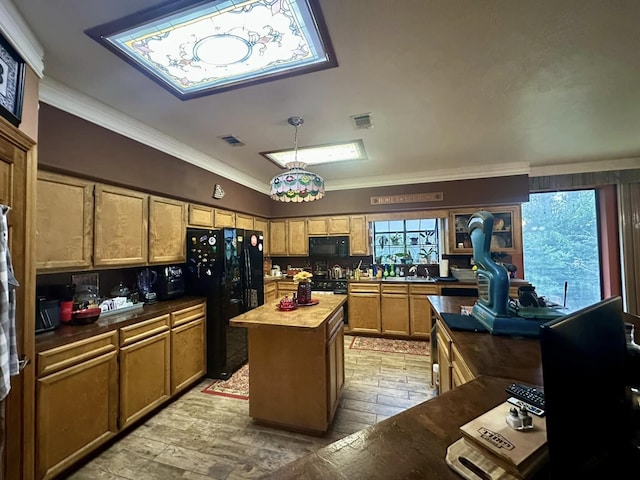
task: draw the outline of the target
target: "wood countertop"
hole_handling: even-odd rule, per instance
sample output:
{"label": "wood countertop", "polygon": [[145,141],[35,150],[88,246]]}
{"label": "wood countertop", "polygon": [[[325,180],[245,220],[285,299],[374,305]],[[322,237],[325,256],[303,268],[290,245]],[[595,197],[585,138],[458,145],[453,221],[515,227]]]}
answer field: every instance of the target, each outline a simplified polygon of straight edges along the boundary
{"label": "wood countertop", "polygon": [[102,316],[95,322],[85,325],[78,325],[64,324],[52,331],[37,334],[35,340],[36,353],[87,338],[159,316],[196,305],[206,300],[202,297],[182,297],[176,299],[160,301],[155,304],[145,305],[140,309],[126,311],[122,313],[116,313],[106,316]]}
{"label": "wood countertop", "polygon": [[280,311],[278,308],[279,301],[267,303],[235,317],[230,320],[230,325],[250,328],[262,326],[275,326],[299,328],[308,328],[312,329],[320,326],[347,301],[347,295],[322,294],[312,298],[319,301],[318,305],[305,306],[301,306],[294,310],[290,311]]}
{"label": "wood countertop", "polygon": [[[523,383],[542,385],[542,375],[540,346],[538,338],[516,337],[477,332],[451,330],[440,317],[441,322],[467,364],[474,376],[485,375],[514,378]],[[445,296],[429,295],[427,297],[437,315],[444,312],[460,313],[460,305],[473,305],[476,299],[471,297]]]}

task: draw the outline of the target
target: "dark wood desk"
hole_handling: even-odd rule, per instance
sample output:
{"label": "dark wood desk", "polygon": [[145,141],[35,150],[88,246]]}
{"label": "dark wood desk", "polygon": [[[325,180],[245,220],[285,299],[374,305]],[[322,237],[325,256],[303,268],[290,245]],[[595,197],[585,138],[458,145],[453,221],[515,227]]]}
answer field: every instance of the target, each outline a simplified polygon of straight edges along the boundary
{"label": "dark wood desk", "polygon": [[[449,445],[461,437],[459,430],[460,426],[506,400],[508,396],[504,388],[515,381],[542,384],[539,342],[535,339],[508,338],[484,333],[448,331],[476,378],[456,388],[368,428],[347,437],[279,469],[266,478],[281,479],[426,479],[461,479],[445,462],[446,451]],[[476,298],[464,297],[428,296],[436,316],[443,312],[460,313],[460,305],[472,305]]]}

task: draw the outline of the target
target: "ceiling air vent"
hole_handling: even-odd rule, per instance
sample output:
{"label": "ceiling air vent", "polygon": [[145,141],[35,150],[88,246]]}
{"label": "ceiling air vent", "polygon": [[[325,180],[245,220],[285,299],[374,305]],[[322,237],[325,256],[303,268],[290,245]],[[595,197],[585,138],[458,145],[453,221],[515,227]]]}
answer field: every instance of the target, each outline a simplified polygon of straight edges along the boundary
{"label": "ceiling air vent", "polygon": [[230,145],[236,147],[243,146],[246,144],[238,138],[232,135],[222,135],[224,136],[217,137],[223,140]]}
{"label": "ceiling air vent", "polygon": [[373,126],[370,112],[362,114],[351,116],[353,122],[356,129],[366,129],[374,127]]}

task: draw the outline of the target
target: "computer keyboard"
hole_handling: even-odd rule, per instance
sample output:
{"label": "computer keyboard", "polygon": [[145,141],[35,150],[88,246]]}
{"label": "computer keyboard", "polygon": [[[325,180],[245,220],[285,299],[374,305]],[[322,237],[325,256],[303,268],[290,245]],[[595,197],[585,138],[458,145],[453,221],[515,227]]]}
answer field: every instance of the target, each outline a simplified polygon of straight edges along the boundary
{"label": "computer keyboard", "polygon": [[520,400],[541,410],[545,409],[544,393],[542,389],[538,389],[534,387],[516,383],[514,383],[505,388],[508,393],[517,399]]}

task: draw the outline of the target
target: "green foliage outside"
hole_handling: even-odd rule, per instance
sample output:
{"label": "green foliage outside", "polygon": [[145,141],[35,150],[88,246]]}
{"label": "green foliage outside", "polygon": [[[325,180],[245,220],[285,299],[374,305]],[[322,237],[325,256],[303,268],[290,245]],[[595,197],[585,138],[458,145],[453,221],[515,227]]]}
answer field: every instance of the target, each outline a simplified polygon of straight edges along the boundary
{"label": "green foliage outside", "polygon": [[564,294],[564,283],[568,281],[567,300],[567,307],[572,310],[585,307],[601,300],[601,282],[597,228],[597,217],[594,190],[571,191],[531,194],[529,202],[522,205],[524,269],[526,279],[535,286],[537,294],[562,305]]}

